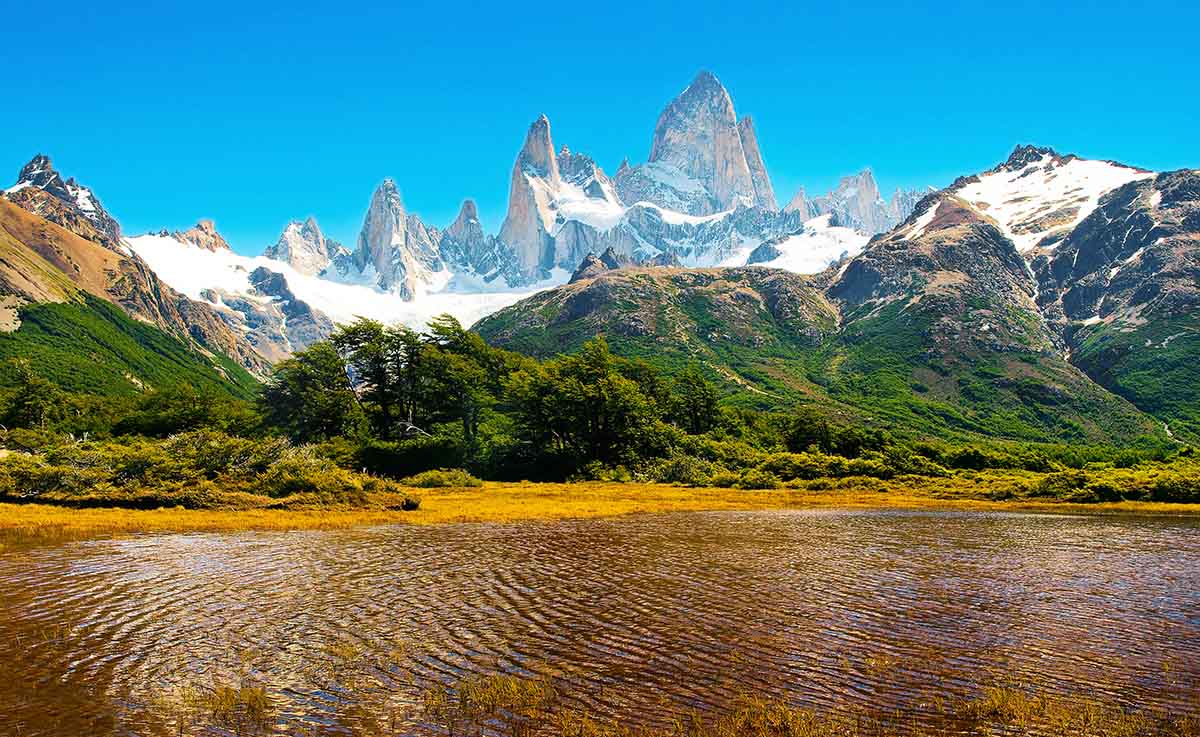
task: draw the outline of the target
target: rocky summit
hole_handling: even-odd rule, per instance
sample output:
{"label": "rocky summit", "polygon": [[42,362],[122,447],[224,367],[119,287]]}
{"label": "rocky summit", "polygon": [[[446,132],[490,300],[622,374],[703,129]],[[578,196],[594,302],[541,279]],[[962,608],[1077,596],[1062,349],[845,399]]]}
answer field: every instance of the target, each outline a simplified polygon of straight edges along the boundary
{"label": "rocky summit", "polygon": [[497,232],[489,233],[474,199],[462,199],[452,223],[431,225],[406,207],[398,182],[386,178],[373,190],[353,250],[327,237],[314,218],[292,221],[259,258],[238,255],[209,219],[187,229],[126,238],[93,191],[59,174],[45,155],[33,157],[6,191],[8,231],[22,245],[0,273],[13,297],[30,302],[68,299],[80,289],[211,354],[222,354],[254,373],[327,337],[337,325],[361,315],[418,325],[447,309],[498,345],[548,357],[604,333],[618,352],[669,362],[697,356],[732,388],[774,402],[820,401],[864,422],[918,427],[941,434],[990,434],[1024,441],[1150,435],[1200,438],[1200,325],[1196,317],[1200,299],[1200,176],[1193,170],[1157,173],[1115,162],[1085,159],[1042,146],[1020,145],[990,170],[963,175],[943,189],[881,191],[870,168],[843,178],[824,195],[799,188],[780,209],[753,118],[738,113],[728,89],[710,72],[702,72],[660,112],[644,163],[622,162],[611,174],[583,149],[557,140],[547,114],[530,122],[508,175],[508,207]]}
{"label": "rocky summit", "polygon": [[[496,344],[545,355],[575,347],[589,334],[607,334],[619,351],[651,359],[666,346],[684,346],[732,384],[777,397],[819,399],[869,422],[883,421],[945,433],[978,433],[1025,439],[1095,439],[1160,434],[1200,438],[1197,303],[1200,298],[1200,173],[1190,170],[1157,174],[1111,162],[1086,160],[1033,146],[1019,146],[1003,164],[923,196],[902,219],[896,213],[917,195],[901,191],[885,204],[869,172],[845,179],[830,196],[809,199],[802,190],[784,210],[798,215],[818,213],[865,228],[885,227],[892,216],[900,221],[804,284],[808,304],[823,306],[806,342],[771,343],[780,332],[745,314],[736,325],[751,322],[764,345],[785,346],[784,354],[763,350],[779,362],[759,366],[726,319],[712,319],[713,331],[695,331],[698,317],[716,314],[716,301],[649,288],[643,272],[613,269],[601,257],[589,256],[568,287],[547,291],[481,321],[476,328]],[[764,240],[747,257],[751,263],[780,264],[806,234]]]}
{"label": "rocky summit", "polygon": [[293,220],[285,228],[277,242],[264,250],[264,257],[287,263],[298,272],[307,275],[317,275],[326,269],[334,260],[346,258],[350,253],[341,243],[326,237],[322,232],[315,218],[309,217],[304,222]]}

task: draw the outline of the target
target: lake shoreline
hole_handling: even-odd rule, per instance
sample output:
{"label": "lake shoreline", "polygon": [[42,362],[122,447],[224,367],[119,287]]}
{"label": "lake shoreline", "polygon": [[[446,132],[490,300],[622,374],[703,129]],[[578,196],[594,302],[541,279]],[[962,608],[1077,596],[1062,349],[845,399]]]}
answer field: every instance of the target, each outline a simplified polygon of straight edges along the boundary
{"label": "lake shoreline", "polygon": [[379,508],[255,509],[164,509],[142,510],[114,507],[77,508],[39,504],[0,504],[0,549],[129,534],[340,529],[391,524],[432,525],[477,522],[507,523],[614,517],[646,513],[823,509],[942,510],[1068,514],[1075,515],[1200,516],[1200,505],[1135,501],[1082,503],[1025,498],[994,500],[936,483],[926,492],[884,482],[826,490],[749,490],[636,483],[591,482],[563,483],[488,482],[477,488],[415,489],[422,499],[420,508],[413,511]]}

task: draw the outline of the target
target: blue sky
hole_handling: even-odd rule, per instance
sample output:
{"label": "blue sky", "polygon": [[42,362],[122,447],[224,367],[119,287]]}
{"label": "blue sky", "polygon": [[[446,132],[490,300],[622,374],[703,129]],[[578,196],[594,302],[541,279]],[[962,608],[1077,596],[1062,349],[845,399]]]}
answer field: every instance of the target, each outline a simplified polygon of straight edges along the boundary
{"label": "blue sky", "polygon": [[946,184],[958,175],[991,167],[1021,141],[1158,169],[1200,166],[1200,58],[1194,36],[1200,17],[1195,3],[1114,4],[1108,3],[970,3],[804,4],[607,2],[540,5],[533,3],[292,4],[271,8],[248,2],[190,4],[64,2],[9,4],[0,33],[0,182],[6,186],[33,153],[47,152],[60,170],[93,187],[128,232],[181,227],[210,216],[240,252],[260,252],[290,219],[314,214],[329,233],[352,246],[372,190],[387,175],[397,180],[409,209],[438,227],[451,222],[463,197],[475,197],[487,228],[497,231],[505,210],[510,169],[529,123],[544,111],[550,118],[555,142],[589,154],[611,173],[623,158],[645,160],[659,110],[703,67],[714,71],[730,91],[739,113],[754,115],[764,156],[781,201],[803,183],[811,192],[828,190],[840,176],[871,165],[883,189]]}

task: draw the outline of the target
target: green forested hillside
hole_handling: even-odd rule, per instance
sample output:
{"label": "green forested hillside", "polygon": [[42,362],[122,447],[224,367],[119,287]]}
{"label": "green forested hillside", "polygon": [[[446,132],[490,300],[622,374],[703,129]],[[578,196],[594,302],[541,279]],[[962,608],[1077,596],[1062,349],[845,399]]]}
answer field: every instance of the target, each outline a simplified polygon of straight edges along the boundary
{"label": "green forested hillside", "polygon": [[24,305],[19,312],[20,325],[15,332],[0,333],[0,384],[11,387],[17,380],[16,360],[26,360],[37,374],[68,391],[92,394],[131,395],[148,389],[186,384],[247,399],[255,394],[257,381],[225,356],[205,355],[154,327],[131,319],[113,304],[80,291],[72,299],[59,303],[37,303]]}

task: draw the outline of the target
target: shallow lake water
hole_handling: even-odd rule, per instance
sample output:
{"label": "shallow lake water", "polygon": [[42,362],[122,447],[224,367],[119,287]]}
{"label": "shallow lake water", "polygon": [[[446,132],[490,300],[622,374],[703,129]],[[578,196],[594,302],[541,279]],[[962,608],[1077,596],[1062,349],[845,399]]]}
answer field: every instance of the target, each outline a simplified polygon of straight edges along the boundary
{"label": "shallow lake water", "polygon": [[1200,689],[1200,521],[1189,519],[932,512],[822,510],[648,515],[614,519],[274,533],[179,534],[92,541],[0,553],[0,726],[0,735],[140,734],[148,703],[177,686],[247,674],[269,687],[283,731],[336,731],[356,718],[343,707],[357,699],[353,686],[313,686],[332,645],[369,660],[385,650],[393,654],[371,683],[371,698],[403,711],[417,702],[419,688],[476,673],[508,672],[552,675],[568,698],[605,715],[651,724],[676,711],[718,708],[741,692],[769,693],[815,709],[917,712],[934,697],[971,697],[982,684],[1020,684],[1052,693],[1091,695],[1144,709],[1194,709]]}

